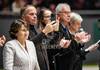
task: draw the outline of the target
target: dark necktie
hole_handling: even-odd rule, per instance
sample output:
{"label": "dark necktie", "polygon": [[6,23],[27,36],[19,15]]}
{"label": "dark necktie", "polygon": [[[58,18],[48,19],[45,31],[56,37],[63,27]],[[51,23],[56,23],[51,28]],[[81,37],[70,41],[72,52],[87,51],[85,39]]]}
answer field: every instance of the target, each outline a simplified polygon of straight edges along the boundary
{"label": "dark necktie", "polygon": [[67,28],[63,28],[64,35],[65,39],[71,40],[69,39],[71,39],[69,30]]}

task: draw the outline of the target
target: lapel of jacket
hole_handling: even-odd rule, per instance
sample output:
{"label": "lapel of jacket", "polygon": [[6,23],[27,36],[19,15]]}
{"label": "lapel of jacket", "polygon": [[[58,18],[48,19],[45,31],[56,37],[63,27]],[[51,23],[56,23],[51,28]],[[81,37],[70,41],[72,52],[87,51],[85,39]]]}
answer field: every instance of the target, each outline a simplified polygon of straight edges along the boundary
{"label": "lapel of jacket", "polygon": [[[26,49],[21,45],[19,41],[16,40],[19,46],[19,48],[21,48],[23,52],[24,52],[27,57],[28,55],[28,53]],[[26,45],[26,47],[27,47],[27,46]]]}
{"label": "lapel of jacket", "polygon": [[61,32],[63,37],[65,37],[65,39],[72,39],[71,35],[68,29],[69,28],[65,28],[64,25],[60,24],[60,32]]}

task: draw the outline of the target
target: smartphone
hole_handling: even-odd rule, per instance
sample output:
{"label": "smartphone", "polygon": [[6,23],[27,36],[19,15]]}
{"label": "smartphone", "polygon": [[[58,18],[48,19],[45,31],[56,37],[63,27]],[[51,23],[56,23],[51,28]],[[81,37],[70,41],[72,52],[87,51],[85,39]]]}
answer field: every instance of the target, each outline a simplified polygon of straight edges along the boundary
{"label": "smartphone", "polygon": [[56,15],[55,14],[51,14],[51,21],[56,21]]}

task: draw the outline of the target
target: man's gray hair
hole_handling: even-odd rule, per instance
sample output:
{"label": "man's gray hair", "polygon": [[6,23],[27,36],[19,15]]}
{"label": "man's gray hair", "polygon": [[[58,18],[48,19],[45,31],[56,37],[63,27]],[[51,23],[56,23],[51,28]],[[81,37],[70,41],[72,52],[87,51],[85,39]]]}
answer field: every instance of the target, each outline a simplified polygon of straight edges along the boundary
{"label": "man's gray hair", "polygon": [[71,12],[70,15],[70,22],[73,23],[76,21],[78,21],[82,22],[83,20],[81,16],[77,13],[73,12]]}
{"label": "man's gray hair", "polygon": [[62,9],[64,6],[69,8],[70,10],[70,8],[69,4],[65,3],[59,3],[56,8],[56,14],[57,14],[62,11]]}

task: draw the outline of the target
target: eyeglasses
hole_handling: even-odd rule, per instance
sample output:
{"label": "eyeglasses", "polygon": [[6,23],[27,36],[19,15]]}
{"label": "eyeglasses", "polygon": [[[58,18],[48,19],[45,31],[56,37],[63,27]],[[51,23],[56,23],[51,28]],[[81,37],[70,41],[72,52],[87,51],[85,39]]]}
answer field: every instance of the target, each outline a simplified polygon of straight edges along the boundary
{"label": "eyeglasses", "polygon": [[44,18],[51,18],[51,14],[50,16],[44,16]]}
{"label": "eyeglasses", "polygon": [[61,13],[68,14],[72,12],[64,11],[60,11],[62,12],[58,12]]}

